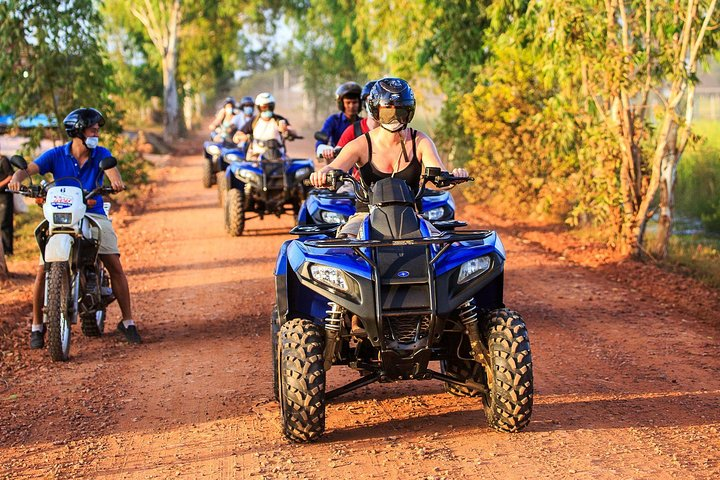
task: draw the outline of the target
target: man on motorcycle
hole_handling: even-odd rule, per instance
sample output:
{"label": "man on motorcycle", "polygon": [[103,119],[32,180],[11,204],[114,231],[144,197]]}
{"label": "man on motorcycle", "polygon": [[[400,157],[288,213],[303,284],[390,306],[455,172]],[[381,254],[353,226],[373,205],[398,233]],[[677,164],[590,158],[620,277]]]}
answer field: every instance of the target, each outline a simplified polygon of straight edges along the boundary
{"label": "man on motorcycle", "polygon": [[354,82],[347,82],[340,85],[336,91],[336,101],[339,112],[329,116],[324,123],[321,131],[327,135],[329,139],[330,145],[325,145],[319,141],[316,144],[317,155],[329,160],[333,158],[332,147],[337,145],[340,138],[345,129],[358,119],[358,114],[360,110],[360,98],[362,91],[360,85]]}
{"label": "man on motorcycle", "polygon": [[[362,183],[368,187],[383,178],[396,177],[405,180],[412,191],[417,195],[421,177],[424,167],[438,167],[443,171],[447,171],[432,140],[425,134],[407,127],[414,115],[416,104],[414,93],[406,81],[398,78],[383,78],[374,85],[367,100],[369,114],[383,128],[376,128],[349,142],[342,150],[334,161],[311,174],[310,181],[317,189],[325,185],[328,171],[338,169],[348,172],[354,165],[358,167]],[[356,236],[368,212],[368,206],[358,203],[356,212],[340,230],[338,234],[342,236]],[[467,171],[462,168],[455,168],[451,174],[458,177],[468,177]],[[431,232],[439,234],[435,228],[429,225]]]}
{"label": "man on motorcycle", "polygon": [[284,144],[284,136],[291,135],[295,135],[295,131],[284,117],[274,113],[275,105],[275,100],[271,93],[264,92],[259,94],[255,100],[255,104],[258,110],[259,115],[244,125],[234,137],[234,141],[238,143],[252,139],[247,155],[247,159],[257,159],[259,155],[265,152],[264,142],[271,140],[277,140],[280,144]]}
{"label": "man on motorcycle", "polygon": [[[56,147],[45,152],[33,162],[29,164],[27,170],[17,170],[11,180],[8,189],[19,190],[21,182],[31,175],[52,173],[54,178],[71,177],[79,178],[84,190],[93,190],[100,171],[99,165],[101,160],[112,155],[105,147],[98,146],[100,128],[105,125],[105,119],[99,111],[93,108],[81,108],[73,111],[64,120],[64,127],[71,141],[63,146]],[[130,343],[141,343],[141,338],[132,319],[131,304],[128,283],[120,259],[117,238],[111,223],[104,211],[102,197],[98,195],[88,201],[87,215],[92,217],[102,229],[101,242],[99,248],[99,256],[110,276],[112,288],[121,310],[122,318],[117,327]],[[41,255],[33,290],[33,320],[30,345],[32,349],[44,348],[45,329],[42,321],[45,285],[45,269]],[[118,192],[126,188],[117,167],[105,171],[113,189]]]}

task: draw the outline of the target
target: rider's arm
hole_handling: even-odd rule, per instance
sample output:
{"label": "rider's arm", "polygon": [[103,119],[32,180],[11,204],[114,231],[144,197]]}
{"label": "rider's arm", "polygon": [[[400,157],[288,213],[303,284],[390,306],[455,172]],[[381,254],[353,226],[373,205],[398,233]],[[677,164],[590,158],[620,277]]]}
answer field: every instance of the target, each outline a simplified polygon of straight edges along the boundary
{"label": "rider's arm", "polygon": [[367,149],[364,137],[359,137],[346,145],[335,159],[329,164],[323,167],[319,170],[311,174],[310,180],[314,187],[321,187],[326,183],[327,172],[334,169],[339,169],[347,172],[357,163],[361,160],[361,154]]}
{"label": "rider's arm", "polygon": [[125,185],[123,181],[120,172],[115,166],[114,168],[104,171],[109,180],[114,191],[119,192],[125,190]]}
{"label": "rider's arm", "polygon": [[31,162],[28,166],[27,170],[19,170],[14,173],[8,185],[8,189],[18,191],[20,187],[21,182],[30,176],[40,173],[40,168],[35,162]]}
{"label": "rider's arm", "polygon": [[216,129],[219,125],[220,126],[224,118],[225,114],[224,109],[217,113],[215,118],[211,124],[210,124],[209,128],[211,131]]}
{"label": "rider's arm", "polygon": [[[418,132],[416,141],[418,158],[424,167],[439,167],[443,171],[447,171],[447,169],[444,165],[433,141],[428,136],[421,132]],[[452,176],[463,177],[467,177],[468,175],[467,171],[463,168],[455,168],[452,172]]]}

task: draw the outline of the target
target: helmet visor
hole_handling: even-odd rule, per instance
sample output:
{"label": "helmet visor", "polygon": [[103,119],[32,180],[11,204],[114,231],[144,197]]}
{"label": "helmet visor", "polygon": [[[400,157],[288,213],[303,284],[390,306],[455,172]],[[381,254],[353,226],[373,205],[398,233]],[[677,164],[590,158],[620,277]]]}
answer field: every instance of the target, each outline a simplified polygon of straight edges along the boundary
{"label": "helmet visor", "polygon": [[414,107],[397,106],[399,107],[390,106],[386,107],[382,105],[379,109],[379,122],[385,124],[397,122],[404,124],[408,124],[412,119],[414,112]]}

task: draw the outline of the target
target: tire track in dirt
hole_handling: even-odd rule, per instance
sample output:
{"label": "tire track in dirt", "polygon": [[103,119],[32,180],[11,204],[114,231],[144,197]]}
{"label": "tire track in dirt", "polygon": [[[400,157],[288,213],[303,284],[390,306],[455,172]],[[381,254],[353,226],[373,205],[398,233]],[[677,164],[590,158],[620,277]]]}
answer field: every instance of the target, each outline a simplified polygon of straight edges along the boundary
{"label": "tire track in dirt", "polygon": [[[32,352],[36,363],[10,391],[23,399],[15,421],[3,410],[0,425],[15,425],[12,438],[0,437],[0,475],[9,478],[471,478],[687,478],[712,478],[720,475],[716,452],[720,450],[720,383],[715,374],[718,369],[718,329],[678,306],[665,308],[643,293],[622,290],[601,272],[568,263],[517,236],[508,225],[500,229],[509,255],[506,277],[506,304],[522,313],[528,325],[533,353],[536,389],[534,417],[526,431],[512,436],[488,430],[480,400],[448,396],[439,383],[375,384],[338,399],[327,406],[327,434],[318,444],[291,445],[281,437],[278,406],[272,399],[268,323],[274,295],[272,272],[277,251],[291,225],[291,217],[250,221],[248,235],[232,239],[224,233],[215,190],[203,190],[200,184],[200,156],[170,158],[159,171],[160,183],[143,216],[118,219],[121,247],[145,344],[138,347],[127,346],[113,333],[99,340],[79,339],[73,346],[73,360],[67,365],[50,364],[42,353]],[[356,373],[335,367],[328,375],[329,388],[356,377]],[[495,220],[470,207],[466,211],[480,222]],[[95,398],[92,412],[80,400]]]}

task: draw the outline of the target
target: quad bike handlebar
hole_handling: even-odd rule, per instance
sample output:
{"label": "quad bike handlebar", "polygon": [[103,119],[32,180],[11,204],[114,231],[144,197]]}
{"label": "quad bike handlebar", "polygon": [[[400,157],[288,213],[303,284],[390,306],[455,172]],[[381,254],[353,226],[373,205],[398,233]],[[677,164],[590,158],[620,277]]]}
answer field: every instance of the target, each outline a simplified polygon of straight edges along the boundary
{"label": "quad bike handlebar", "polygon": [[[440,188],[444,188],[470,181],[474,181],[474,177],[457,177],[437,167],[426,167],[424,173],[421,177],[420,186],[418,193],[414,200],[419,200],[425,192],[427,183],[431,183]],[[363,202],[368,202],[368,192],[364,185],[348,173],[338,169],[334,169],[327,172],[326,183],[322,188],[335,191],[344,183],[349,182],[353,184],[356,198]],[[305,179],[302,183],[307,186],[312,186],[309,179]]]}

